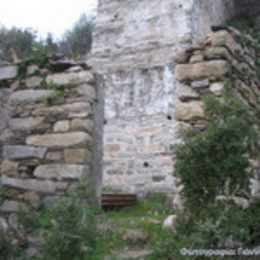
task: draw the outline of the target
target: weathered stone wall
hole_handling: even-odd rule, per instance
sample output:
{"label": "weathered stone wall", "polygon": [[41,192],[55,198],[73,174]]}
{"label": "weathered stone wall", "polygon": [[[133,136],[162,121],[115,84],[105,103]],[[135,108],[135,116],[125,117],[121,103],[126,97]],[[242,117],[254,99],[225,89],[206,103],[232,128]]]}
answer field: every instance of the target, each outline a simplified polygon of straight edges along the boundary
{"label": "weathered stone wall", "polygon": [[[198,130],[203,130],[206,126],[206,122],[203,109],[203,104],[201,100],[203,95],[211,93],[220,98],[224,93],[224,88],[226,83],[233,88],[233,92],[236,97],[241,100],[247,105],[249,114],[257,119],[259,130],[260,128],[260,80],[259,76],[260,68],[256,61],[260,50],[253,46],[257,43],[253,39],[242,34],[232,28],[228,27],[225,29],[221,29],[214,32],[201,44],[189,48],[185,51],[177,54],[176,59],[179,63],[176,67],[175,72],[175,76],[178,81],[177,88],[178,103],[175,107],[174,116],[177,121],[176,130],[187,127],[192,127]],[[260,195],[260,159],[252,161],[253,168],[255,166],[254,177],[252,181],[252,195]],[[174,140],[177,144],[180,140],[175,134]]]}
{"label": "weathered stone wall", "polygon": [[169,192],[174,192],[174,184],[172,156],[170,145],[172,141],[176,122],[173,113],[177,100],[175,92],[177,87],[174,72],[175,65],[174,56],[180,50],[188,46],[193,42],[203,38],[210,32],[211,26],[223,23],[232,12],[232,6],[229,1],[221,0],[210,0],[206,1],[194,0],[183,1],[179,0],[141,0],[124,1],[110,0],[101,0],[99,3],[97,19],[93,37],[94,39],[91,56],[89,62],[97,71],[103,75],[105,82],[104,93],[105,101],[104,108],[105,112],[104,139],[104,169],[103,174],[104,186],[110,186],[124,190],[139,193],[145,190]]}
{"label": "weathered stone wall", "polygon": [[[22,63],[15,65],[0,68],[0,89],[1,99],[0,114],[1,118],[0,127],[1,183],[5,185],[4,196],[4,202],[1,209],[6,212],[16,211],[21,206],[29,204],[36,207],[41,204],[48,205],[72,191],[74,183],[85,178],[92,182],[93,191],[90,187],[90,197],[97,199],[96,191],[101,184],[101,169],[95,165],[102,163],[99,155],[100,149],[97,148],[102,141],[102,136],[99,132],[93,141],[93,131],[98,128],[102,117],[102,102],[97,102],[95,76],[87,65],[83,63],[79,64],[71,62],[49,60],[45,67],[41,68],[36,65],[29,65],[26,70]],[[95,164],[93,164],[93,152],[95,159]]]}

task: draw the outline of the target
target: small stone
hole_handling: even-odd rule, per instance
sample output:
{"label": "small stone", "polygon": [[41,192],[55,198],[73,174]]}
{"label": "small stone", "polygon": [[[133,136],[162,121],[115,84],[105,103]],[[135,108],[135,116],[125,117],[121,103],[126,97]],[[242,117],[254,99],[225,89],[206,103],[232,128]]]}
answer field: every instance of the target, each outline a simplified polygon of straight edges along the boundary
{"label": "small stone", "polygon": [[17,177],[19,176],[18,171],[18,163],[7,160],[4,160],[1,165],[2,173],[6,174],[8,176],[13,177]]}
{"label": "small stone", "polygon": [[92,159],[92,156],[90,152],[86,149],[67,149],[69,150],[65,150],[64,154],[65,162],[69,164],[78,164],[91,163]]}
{"label": "small stone", "polygon": [[11,87],[12,90],[18,90],[20,87],[20,82],[17,80],[13,82],[10,87]]}
{"label": "small stone", "polygon": [[29,145],[41,146],[46,147],[67,147],[72,146],[79,145],[83,146],[88,145],[88,146],[92,144],[92,139],[87,133],[81,132],[68,132],[70,133],[65,133],[61,134],[57,133],[58,134],[50,134],[40,135],[28,136],[25,142]]}
{"label": "small stone", "polygon": [[33,77],[27,78],[26,81],[26,85],[28,88],[32,88],[39,87],[41,85],[42,79],[42,78],[35,76]]}
{"label": "small stone", "polygon": [[188,101],[190,100],[199,98],[199,94],[190,87],[181,83],[177,82],[176,87],[176,91],[177,97],[178,97],[180,101]]}
{"label": "small stone", "polygon": [[193,64],[198,62],[202,62],[204,60],[204,56],[201,54],[199,55],[193,55],[190,59],[190,63]]}
{"label": "small stone", "polygon": [[124,230],[122,235],[122,239],[134,244],[138,244],[143,243],[148,239],[148,235],[142,231],[138,230],[131,229],[128,229]]}
{"label": "small stone", "polygon": [[9,228],[9,226],[6,220],[4,219],[6,218],[0,217],[0,230],[7,231]]}
{"label": "small stone", "polygon": [[68,165],[52,164],[49,164],[45,165],[41,165],[36,168],[34,172],[34,176],[44,179],[54,179],[58,180],[69,179],[75,179],[79,180],[86,176],[90,175],[90,170],[88,166],[84,165]]}
{"label": "small stone", "polygon": [[202,79],[204,80],[197,81],[193,81],[191,84],[192,88],[204,88],[209,86],[210,85],[209,80],[210,79]]}
{"label": "small stone", "polygon": [[38,207],[40,204],[40,198],[36,192],[34,191],[28,191],[24,193],[19,195],[18,198],[24,200],[28,202],[34,207]]}
{"label": "small stone", "polygon": [[73,66],[66,70],[68,72],[74,72],[83,71],[83,68],[81,66],[77,65],[75,66]]}
{"label": "small stone", "polygon": [[18,71],[18,67],[16,66],[7,66],[9,67],[4,67],[0,68],[0,81],[3,80],[7,80],[14,79],[16,76]]}
{"label": "small stone", "polygon": [[181,51],[177,53],[174,58],[174,61],[179,64],[188,62],[189,56],[187,52],[185,51]]}
{"label": "small stone", "polygon": [[62,158],[62,152],[56,151],[54,152],[48,152],[45,158],[46,160],[55,161],[60,161]]}
{"label": "small stone", "polygon": [[8,222],[10,227],[14,230],[18,232],[21,232],[23,229],[21,225],[19,224],[17,214],[15,213],[11,213],[8,218]]}
{"label": "small stone", "polygon": [[67,120],[61,120],[63,121],[59,121],[54,124],[54,132],[68,132],[70,128],[70,122]]}
{"label": "small stone", "polygon": [[175,106],[174,113],[176,119],[179,120],[189,120],[193,118],[201,118],[205,117],[203,107],[203,102],[199,101],[191,101],[193,102],[185,103],[180,103]]}
{"label": "small stone", "polygon": [[13,212],[17,212],[19,210],[27,208],[25,207],[27,206],[23,203],[20,203],[16,201],[9,200],[5,200],[2,206],[1,205],[1,210],[4,212],[9,212],[7,213]]}
{"label": "small stone", "polygon": [[96,94],[95,91],[94,87],[88,84],[83,84],[79,86],[76,89],[76,90],[79,95],[83,95],[83,96],[87,97],[87,100],[91,100],[95,99]]}
{"label": "small stone", "polygon": [[39,70],[39,67],[36,65],[31,65],[27,67],[27,75],[31,75],[35,73]]}
{"label": "small stone", "polygon": [[71,130],[74,131],[85,131],[92,132],[94,124],[92,120],[88,119],[84,119],[76,118],[72,120],[71,125]]}
{"label": "small stone", "polygon": [[216,82],[212,84],[211,84],[209,89],[211,89],[209,90],[217,96],[221,96],[223,92],[224,88],[224,84],[221,82]]}
{"label": "small stone", "polygon": [[224,46],[228,47],[231,52],[234,53],[236,48],[236,42],[233,37],[228,31],[224,30],[220,30],[212,34],[207,41],[207,44],[209,44],[212,46]]}
{"label": "small stone", "polygon": [[177,215],[171,215],[167,217],[163,222],[163,227],[166,228],[173,228],[176,220],[177,219]]}

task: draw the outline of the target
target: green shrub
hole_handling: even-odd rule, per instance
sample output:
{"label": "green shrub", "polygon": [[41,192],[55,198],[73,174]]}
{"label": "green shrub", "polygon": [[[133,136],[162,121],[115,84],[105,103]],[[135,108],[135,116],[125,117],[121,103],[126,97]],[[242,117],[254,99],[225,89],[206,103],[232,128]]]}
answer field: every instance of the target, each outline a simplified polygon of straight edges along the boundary
{"label": "green shrub", "polygon": [[250,165],[248,155],[252,153],[257,142],[257,133],[253,126],[254,122],[248,115],[246,106],[233,97],[231,93],[227,92],[223,103],[213,96],[208,96],[204,98],[205,110],[208,122],[207,129],[203,132],[198,132],[191,129],[184,131],[181,135],[183,138],[183,143],[173,147],[176,156],[175,173],[184,187],[182,191],[183,195],[187,198],[187,206],[192,210],[199,211],[208,203],[213,203],[217,195],[227,195],[236,194],[243,190],[249,192],[249,180],[252,173],[247,169]]}
{"label": "green shrub", "polygon": [[93,254],[98,235],[97,234],[96,222],[90,206],[80,199],[70,198],[61,201],[51,209],[51,211],[53,218],[51,221],[53,225],[45,234],[44,239],[44,243],[42,249],[42,259],[64,260],[68,259],[86,259]]}

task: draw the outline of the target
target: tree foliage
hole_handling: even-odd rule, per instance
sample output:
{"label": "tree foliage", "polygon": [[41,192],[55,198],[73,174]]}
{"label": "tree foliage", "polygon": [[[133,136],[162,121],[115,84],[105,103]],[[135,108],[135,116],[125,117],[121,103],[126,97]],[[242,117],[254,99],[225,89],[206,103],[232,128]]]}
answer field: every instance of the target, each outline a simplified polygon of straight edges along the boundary
{"label": "tree foliage", "polygon": [[15,56],[20,60],[34,56],[39,54],[39,50],[41,50],[41,53],[59,53],[65,56],[75,58],[79,58],[86,54],[91,49],[92,39],[93,20],[85,15],[82,15],[71,30],[67,30],[61,41],[57,42],[54,40],[53,35],[49,33],[46,38],[47,39],[39,40],[38,41],[36,32],[31,29],[21,29],[13,27],[13,28],[9,30],[4,27],[0,28],[0,60],[10,62],[15,61]]}
{"label": "tree foliage", "polygon": [[93,21],[85,15],[82,15],[79,19],[75,24],[72,30],[68,30],[65,34],[62,41],[60,42],[59,46],[61,53],[69,55],[73,57],[79,57],[86,54],[91,48],[92,41],[92,37]]}
{"label": "tree foliage", "polygon": [[32,55],[34,51],[33,47],[33,43],[35,42],[36,37],[36,33],[33,31],[29,29],[21,29],[13,27],[12,29],[8,30],[6,28],[2,27],[0,30],[0,55],[1,60],[4,60],[9,62],[13,61],[13,52],[21,59],[28,57]]}

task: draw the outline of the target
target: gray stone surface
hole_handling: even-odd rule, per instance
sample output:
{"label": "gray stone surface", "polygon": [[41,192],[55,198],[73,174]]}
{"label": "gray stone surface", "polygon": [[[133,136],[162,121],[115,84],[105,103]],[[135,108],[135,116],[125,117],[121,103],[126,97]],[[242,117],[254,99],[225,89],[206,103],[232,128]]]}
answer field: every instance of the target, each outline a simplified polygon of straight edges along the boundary
{"label": "gray stone surface", "polygon": [[10,213],[12,212],[16,212],[21,209],[25,209],[25,204],[17,202],[18,201],[7,200],[6,199],[1,207],[1,210],[4,212]]}
{"label": "gray stone surface", "polygon": [[31,145],[47,147],[66,147],[78,145],[83,146],[87,145],[91,145],[92,141],[92,138],[87,133],[81,132],[71,132],[67,133],[58,133],[52,134],[38,135],[28,136],[26,140],[27,145]]}
{"label": "gray stone surface", "polygon": [[9,123],[12,130],[19,131],[31,131],[37,129],[44,129],[48,128],[48,124],[44,123],[44,117],[30,117],[28,118],[13,118],[9,120]]}
{"label": "gray stone surface", "polygon": [[13,93],[10,97],[9,102],[11,105],[20,104],[26,104],[31,103],[44,101],[47,96],[48,96],[55,92],[52,90],[21,90]]}
{"label": "gray stone surface", "polygon": [[84,83],[90,83],[90,84],[94,83],[94,78],[93,74],[89,71],[81,71],[79,72],[63,73],[55,74],[47,76],[46,80],[47,84],[56,83],[54,84],[61,85],[76,85]]}
{"label": "gray stone surface", "polygon": [[32,88],[39,87],[41,85],[42,79],[42,78],[35,76],[31,77],[26,79],[26,85],[28,88]]}
{"label": "gray stone surface", "polygon": [[3,157],[6,159],[43,159],[46,153],[47,149],[48,148],[40,147],[32,147],[28,146],[12,145],[13,146],[6,145],[3,149]]}
{"label": "gray stone surface", "polygon": [[60,165],[50,164],[48,165],[41,165],[36,168],[34,172],[34,176],[38,178],[47,179],[54,179],[58,180],[69,179],[79,180],[89,175],[90,174],[90,170],[88,166],[82,165]]}
{"label": "gray stone surface", "polygon": [[77,93],[80,95],[82,95],[88,98],[88,100],[92,100],[96,97],[95,92],[95,91],[94,87],[88,84],[83,84],[79,86],[76,89]]}
{"label": "gray stone surface", "polygon": [[0,80],[6,80],[13,79],[15,78],[17,74],[18,68],[17,66],[7,66],[9,67],[4,67],[0,68]]}
{"label": "gray stone surface", "polygon": [[222,77],[228,73],[230,68],[229,63],[223,60],[215,60],[217,61],[199,62],[201,63],[191,64],[181,64],[176,66],[175,75],[176,79],[180,81],[180,82],[187,81],[200,80],[205,78],[214,79],[218,79]]}
{"label": "gray stone surface", "polygon": [[4,184],[13,187],[22,189],[27,190],[32,190],[45,193],[54,193],[56,189],[56,183],[48,180],[44,180],[26,179],[22,179],[10,178],[4,175],[3,174],[1,180],[2,184]]}
{"label": "gray stone surface", "polygon": [[175,118],[179,120],[189,120],[193,118],[197,118],[197,117],[201,118],[205,117],[203,109],[203,102],[199,101],[191,101],[193,102],[185,103],[180,103],[175,107],[174,112]]}
{"label": "gray stone surface", "polygon": [[187,101],[187,100],[199,98],[199,94],[195,91],[189,86],[179,83],[177,83],[176,86],[176,94],[180,101]]}
{"label": "gray stone surface", "polygon": [[74,131],[85,131],[92,132],[93,128],[94,124],[93,126],[93,121],[89,119],[86,119],[76,118],[71,121],[71,130]]}
{"label": "gray stone surface", "polygon": [[33,112],[33,115],[38,116],[52,116],[50,117],[59,116],[65,116],[70,118],[71,117],[70,114],[84,113],[84,117],[85,117],[89,116],[92,112],[92,110],[90,104],[86,102],[75,102],[75,103],[49,107],[36,108]]}

